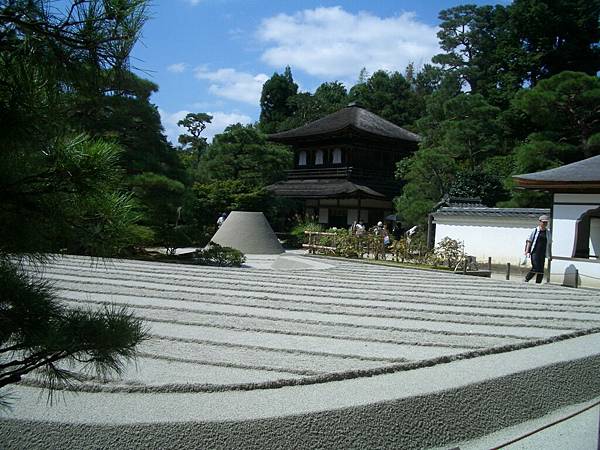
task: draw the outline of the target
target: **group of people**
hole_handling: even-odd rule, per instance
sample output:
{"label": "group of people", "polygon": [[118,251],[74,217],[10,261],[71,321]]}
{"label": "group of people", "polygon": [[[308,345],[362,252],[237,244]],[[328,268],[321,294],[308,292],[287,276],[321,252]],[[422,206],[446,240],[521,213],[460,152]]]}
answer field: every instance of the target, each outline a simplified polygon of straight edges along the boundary
{"label": "group of people", "polygon": [[362,220],[353,222],[349,230],[352,234],[358,237],[362,237],[368,232],[369,232],[377,236],[382,236],[383,244],[387,246],[391,243],[390,233],[389,233],[387,225],[384,225],[382,221],[378,221],[377,225],[368,230],[367,229]]}

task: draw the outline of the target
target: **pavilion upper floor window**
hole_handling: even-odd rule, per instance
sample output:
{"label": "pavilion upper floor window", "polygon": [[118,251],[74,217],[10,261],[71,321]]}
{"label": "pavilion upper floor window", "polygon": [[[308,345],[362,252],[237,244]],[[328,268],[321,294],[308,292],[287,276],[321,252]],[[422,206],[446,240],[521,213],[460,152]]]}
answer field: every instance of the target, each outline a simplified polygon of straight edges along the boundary
{"label": "pavilion upper floor window", "polygon": [[298,165],[301,166],[306,166],[307,164],[307,152],[305,151],[300,151],[298,154]]}
{"label": "pavilion upper floor window", "polygon": [[315,165],[322,165],[324,162],[324,152],[321,150],[317,150],[315,154]]}
{"label": "pavilion upper floor window", "polygon": [[335,164],[341,164],[342,162],[342,153],[341,149],[337,148],[333,150],[332,159],[332,163]]}

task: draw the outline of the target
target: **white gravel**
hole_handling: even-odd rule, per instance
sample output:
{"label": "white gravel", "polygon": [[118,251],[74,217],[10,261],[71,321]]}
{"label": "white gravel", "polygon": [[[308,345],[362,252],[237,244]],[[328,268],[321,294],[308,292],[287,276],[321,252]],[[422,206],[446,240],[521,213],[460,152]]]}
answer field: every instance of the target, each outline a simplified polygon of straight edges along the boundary
{"label": "white gravel", "polygon": [[153,338],[139,347],[142,355],[137,365],[129,365],[120,380],[112,380],[107,384],[123,386],[198,385],[231,385],[293,381],[301,377],[353,371],[362,371],[432,360],[524,344],[573,332],[600,327],[600,296],[597,292],[576,290],[547,285],[537,286],[455,275],[450,273],[394,268],[341,260],[309,258],[294,254],[249,256],[247,267],[238,269],[167,264],[126,260],[92,260],[82,257],[62,257],[43,267],[43,274],[54,283],[61,298],[71,306],[93,308],[112,303],[129,307],[134,314],[147,321]]}

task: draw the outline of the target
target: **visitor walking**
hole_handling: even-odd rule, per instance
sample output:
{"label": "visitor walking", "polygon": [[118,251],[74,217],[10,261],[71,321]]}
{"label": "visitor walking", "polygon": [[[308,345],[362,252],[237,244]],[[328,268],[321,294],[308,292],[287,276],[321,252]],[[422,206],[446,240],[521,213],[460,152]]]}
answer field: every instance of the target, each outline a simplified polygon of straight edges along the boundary
{"label": "visitor walking", "polygon": [[546,215],[539,216],[539,224],[531,233],[525,244],[525,255],[531,258],[532,267],[525,277],[526,282],[530,281],[535,275],[536,279],[536,283],[542,283],[544,272],[545,258],[550,255],[551,232],[548,228],[549,217]]}

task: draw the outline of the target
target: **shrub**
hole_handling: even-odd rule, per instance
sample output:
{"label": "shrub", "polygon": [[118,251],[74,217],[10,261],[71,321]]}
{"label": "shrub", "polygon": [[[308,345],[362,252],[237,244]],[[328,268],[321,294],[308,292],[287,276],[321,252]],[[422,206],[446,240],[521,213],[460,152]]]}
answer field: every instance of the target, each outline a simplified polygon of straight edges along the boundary
{"label": "shrub", "polygon": [[431,252],[427,245],[426,237],[424,233],[417,233],[409,239],[407,239],[409,243],[409,252],[411,261],[418,264],[431,264],[435,265],[435,261],[431,261],[435,255]]}
{"label": "shrub", "polygon": [[297,242],[303,243],[307,243],[307,238],[304,231],[310,231],[319,232],[323,231],[323,226],[315,222],[309,220],[305,220],[300,222],[292,228],[291,232],[292,236],[296,237]]}
{"label": "shrub", "polygon": [[393,242],[390,248],[395,260],[398,262],[404,262],[420,264],[435,264],[434,256],[428,248],[427,248],[425,236],[422,234],[417,233],[411,237],[404,237]]}
{"label": "shrub", "polygon": [[336,233],[336,256],[340,256],[350,258],[362,257],[363,252],[360,243],[359,238],[348,231],[344,230],[341,230]]}
{"label": "shrub", "polygon": [[331,255],[350,258],[362,258],[366,254],[373,254],[377,260],[382,255],[383,249],[382,238],[372,233],[366,233],[360,237],[345,229],[330,229],[326,234],[319,236],[319,240],[315,243],[322,248],[314,249],[317,254]]}
{"label": "shrub", "polygon": [[394,241],[390,248],[396,262],[404,262],[408,259],[409,255],[409,243],[406,238],[401,238],[401,239]]}
{"label": "shrub", "polygon": [[464,246],[463,242],[452,239],[448,237],[444,237],[437,245],[434,252],[436,258],[444,265],[452,269],[460,262],[464,255]]}
{"label": "shrub", "polygon": [[244,254],[238,250],[230,247],[224,247],[211,241],[208,248],[204,249],[197,249],[193,255],[192,260],[196,264],[203,265],[227,267],[240,267],[247,260]]}

